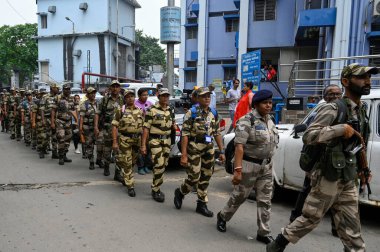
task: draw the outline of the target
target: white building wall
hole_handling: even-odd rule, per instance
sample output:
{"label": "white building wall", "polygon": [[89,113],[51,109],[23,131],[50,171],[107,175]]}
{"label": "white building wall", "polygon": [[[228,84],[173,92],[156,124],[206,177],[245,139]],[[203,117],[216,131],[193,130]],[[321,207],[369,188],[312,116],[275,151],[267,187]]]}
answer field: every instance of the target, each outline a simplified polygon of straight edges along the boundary
{"label": "white building wall", "polygon": [[[45,61],[49,62],[49,80],[54,81],[60,82],[64,81],[63,62],[63,42],[62,38],[58,38],[54,39],[49,39],[39,40],[38,45],[38,56],[39,61]],[[40,73],[40,79],[42,79],[41,72]],[[40,65],[39,70],[41,71]]]}

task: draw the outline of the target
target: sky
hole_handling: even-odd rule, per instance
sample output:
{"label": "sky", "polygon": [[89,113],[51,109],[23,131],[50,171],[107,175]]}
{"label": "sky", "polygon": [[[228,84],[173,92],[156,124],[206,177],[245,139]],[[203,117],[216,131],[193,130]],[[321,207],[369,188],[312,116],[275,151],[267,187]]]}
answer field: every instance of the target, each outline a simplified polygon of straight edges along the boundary
{"label": "sky", "polygon": [[[27,23],[37,23],[37,15],[36,0],[0,0],[0,26],[5,25],[13,25]],[[145,34],[158,38],[159,38],[160,34],[160,8],[167,5],[167,0],[136,0],[141,4],[142,8],[136,10],[136,28],[143,30]],[[175,0],[177,6],[179,6],[180,2],[179,0]]]}

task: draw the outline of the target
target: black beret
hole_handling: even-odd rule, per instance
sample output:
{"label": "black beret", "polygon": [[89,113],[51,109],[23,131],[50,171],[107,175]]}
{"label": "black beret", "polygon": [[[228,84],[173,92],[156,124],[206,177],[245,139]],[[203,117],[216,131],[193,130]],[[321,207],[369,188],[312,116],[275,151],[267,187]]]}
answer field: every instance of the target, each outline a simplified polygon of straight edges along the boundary
{"label": "black beret", "polygon": [[265,100],[270,99],[272,98],[273,94],[270,90],[264,90],[266,89],[258,91],[253,97],[252,100],[252,104],[257,103],[258,103]]}

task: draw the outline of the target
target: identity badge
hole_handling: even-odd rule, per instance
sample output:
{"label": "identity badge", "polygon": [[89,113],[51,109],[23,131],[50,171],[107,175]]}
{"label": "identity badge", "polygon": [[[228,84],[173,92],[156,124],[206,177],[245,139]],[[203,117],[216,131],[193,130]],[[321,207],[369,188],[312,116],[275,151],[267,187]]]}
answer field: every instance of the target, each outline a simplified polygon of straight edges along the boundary
{"label": "identity badge", "polygon": [[205,137],[205,142],[207,143],[211,143],[212,141],[212,140],[211,136],[207,135]]}

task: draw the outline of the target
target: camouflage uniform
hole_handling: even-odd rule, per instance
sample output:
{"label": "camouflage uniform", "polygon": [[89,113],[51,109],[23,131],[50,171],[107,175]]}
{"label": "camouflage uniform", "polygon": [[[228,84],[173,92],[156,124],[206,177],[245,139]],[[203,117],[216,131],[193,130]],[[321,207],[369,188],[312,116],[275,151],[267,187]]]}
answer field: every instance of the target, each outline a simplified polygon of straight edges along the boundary
{"label": "camouflage uniform", "polygon": [[124,102],[122,96],[120,95],[114,100],[111,95],[103,97],[100,102],[97,109],[97,113],[99,117],[99,130],[101,130],[98,139],[102,139],[103,151],[103,156],[102,158],[104,162],[105,171],[109,170],[109,164],[111,163],[112,145],[112,121],[114,117],[115,110],[123,106]]}
{"label": "camouflage uniform", "polygon": [[[13,94],[11,93],[8,100],[8,110],[7,108],[8,113],[9,125],[9,130],[11,135],[11,139],[15,139],[16,130],[15,125],[15,119],[16,115],[15,111],[16,101],[16,94]],[[11,88],[12,92],[14,89],[12,90]]]}
{"label": "camouflage uniform", "polygon": [[[54,102],[54,98],[55,99],[57,95],[51,93],[49,94],[48,94],[44,97],[45,101],[45,115],[47,123],[46,124],[46,129],[48,148],[51,144],[52,156],[54,158],[56,158],[57,154],[57,147],[58,143],[57,139],[56,130],[51,128],[51,113]],[[55,85],[56,87],[56,84],[53,84],[50,86]]]}
{"label": "camouflage uniform", "polygon": [[4,92],[1,92],[0,95],[1,95],[0,100],[0,111],[1,127],[1,132],[5,132],[6,131],[6,127],[5,123],[6,119],[6,112],[5,108],[6,104],[6,96]]}
{"label": "camouflage uniform", "polygon": [[207,203],[208,201],[207,194],[207,190],[211,176],[212,176],[215,162],[214,157],[214,145],[211,139],[206,140],[206,137],[216,136],[220,135],[218,118],[216,118],[210,110],[202,110],[198,105],[195,116],[191,110],[187,112],[184,118],[184,122],[182,128],[182,136],[188,136],[188,141],[187,152],[189,160],[189,165],[187,168],[188,177],[180,187],[180,192],[184,195],[188,194],[194,186],[198,184],[197,188],[198,200]]}
{"label": "camouflage uniform", "polygon": [[37,144],[37,150],[40,154],[40,157],[43,158],[45,152],[47,147],[46,136],[45,126],[46,122],[46,118],[44,117],[44,113],[45,107],[44,100],[41,93],[40,93],[41,97],[37,100],[35,101],[32,107],[33,116],[35,119],[35,129]]}
{"label": "camouflage uniform", "polygon": [[[32,128],[31,131],[31,143],[32,149],[36,149],[37,143],[37,135],[36,128]],[[34,94],[32,100],[32,110],[34,106],[39,100],[36,96],[38,91],[34,90],[33,93]]]}
{"label": "camouflage uniform", "polygon": [[272,163],[271,159],[274,153],[275,148],[278,143],[278,132],[269,114],[264,119],[256,110],[252,110],[249,114],[240,119],[237,123],[235,139],[235,144],[242,144],[244,149],[244,154],[242,164],[242,179],[239,185],[236,185],[226,205],[220,213],[221,218],[225,221],[229,221],[240,206],[247,198],[254,187],[256,190],[258,235],[263,237],[270,235],[270,227],[269,225],[271,209],[271,200],[273,187]]}
{"label": "camouflage uniform", "polygon": [[143,115],[141,110],[133,105],[133,107],[128,107],[124,106],[116,110],[112,125],[118,128],[118,134],[119,152],[116,158],[116,164],[121,170],[125,185],[129,188],[134,188],[133,168],[136,162],[139,151],[141,135],[143,123]]}
{"label": "camouflage uniform", "polygon": [[25,91],[24,89],[20,89],[20,93],[17,97],[16,95],[16,107],[17,113],[16,111],[15,125],[16,137],[17,141],[20,141],[22,137],[21,128],[21,106],[20,106],[22,102],[23,102],[25,97],[23,95]]}
{"label": "camouflage uniform", "polygon": [[[282,234],[290,243],[295,243],[304,236],[314,229],[319,223],[327,211],[331,208],[338,234],[345,248],[345,251],[365,251],[365,245],[361,235],[361,228],[358,204],[358,190],[355,183],[356,174],[356,158],[351,158],[351,163],[354,167],[342,169],[342,174],[336,179],[331,179],[328,174],[327,168],[329,161],[321,161],[316,164],[315,169],[311,176],[312,189],[305,201],[301,216],[284,228]],[[338,109],[336,103],[324,105],[318,112],[314,120],[305,133],[303,137],[305,144],[330,144],[335,145],[337,141],[342,142],[340,136],[342,136],[344,131],[344,124],[332,125],[337,116]],[[358,106],[349,99],[346,98],[349,118],[359,120],[361,125],[366,125],[365,120],[365,110],[362,105]],[[347,174],[351,170],[354,174]]]}
{"label": "camouflage uniform", "polygon": [[82,121],[83,119],[83,132],[85,139],[85,154],[86,156],[89,160],[90,164],[95,162],[94,161],[94,146],[96,141],[94,131],[94,122],[95,116],[97,109],[98,105],[95,99],[93,103],[91,103],[88,99],[81,104],[80,109],[80,116]]}
{"label": "camouflage uniform", "polygon": [[[58,144],[58,153],[60,161],[59,163],[62,164],[62,160],[65,159],[65,162],[72,162],[66,156],[69,148],[72,136],[72,130],[71,126],[72,122],[72,112],[75,112],[74,98],[70,96],[66,97],[66,96],[62,94],[57,96],[54,100],[54,102],[51,106],[55,113],[55,119],[56,133]],[[63,88],[66,89],[65,84]]]}
{"label": "camouflage uniform", "polygon": [[168,164],[169,157],[171,145],[171,139],[170,137],[172,126],[175,122],[174,113],[173,109],[168,106],[166,109],[162,108],[159,103],[158,103],[148,108],[143,126],[149,130],[149,148],[151,152],[152,157],[152,161],[154,165],[153,170],[153,181],[151,187],[153,192],[159,192],[161,186],[163,182],[163,176],[165,169]]}
{"label": "camouflage uniform", "polygon": [[[32,132],[31,123],[31,115],[33,103],[31,102],[33,101],[29,102],[26,98],[21,104],[21,112],[24,116],[24,127],[23,125],[24,131],[24,140],[27,146],[29,146],[31,143],[31,137]],[[27,94],[29,94],[28,91]]]}

